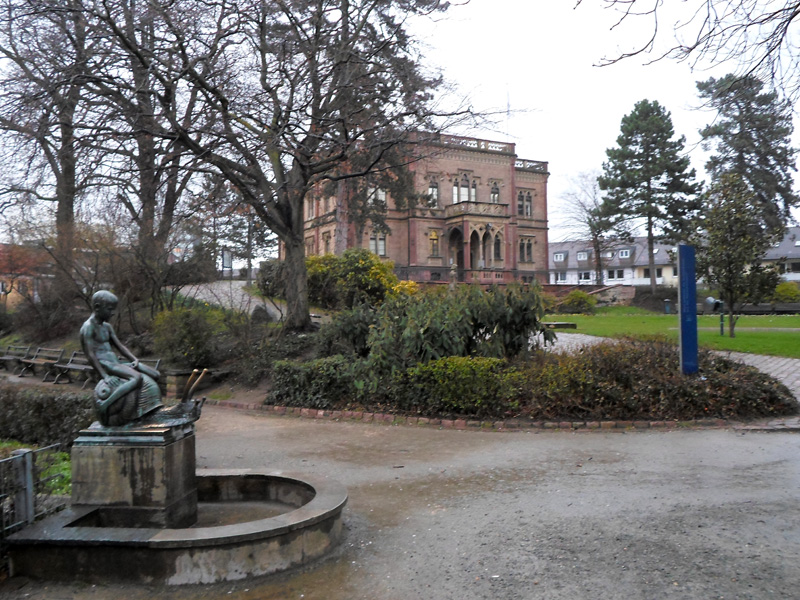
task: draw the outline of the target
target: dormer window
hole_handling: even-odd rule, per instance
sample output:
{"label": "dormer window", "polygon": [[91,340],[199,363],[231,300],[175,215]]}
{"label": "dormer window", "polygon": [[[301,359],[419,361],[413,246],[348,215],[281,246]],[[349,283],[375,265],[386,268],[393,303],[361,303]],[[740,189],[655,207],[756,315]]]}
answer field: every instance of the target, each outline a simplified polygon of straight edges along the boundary
{"label": "dormer window", "polygon": [[626,258],[630,258],[630,249],[622,249],[620,250],[619,251],[619,258],[621,259]]}
{"label": "dormer window", "polygon": [[584,251],[579,251],[576,256],[577,260],[582,261],[588,260],[588,252]]}
{"label": "dormer window", "polygon": [[554,253],[553,258],[554,262],[563,262],[564,260],[564,253]]}

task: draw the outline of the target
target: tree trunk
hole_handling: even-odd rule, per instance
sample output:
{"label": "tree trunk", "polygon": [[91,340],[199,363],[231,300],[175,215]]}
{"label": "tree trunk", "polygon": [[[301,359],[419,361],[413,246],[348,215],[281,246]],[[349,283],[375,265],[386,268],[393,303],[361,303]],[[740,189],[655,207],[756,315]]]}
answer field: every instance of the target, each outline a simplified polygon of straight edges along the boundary
{"label": "tree trunk", "polygon": [[311,323],[309,311],[307,280],[307,274],[305,266],[305,250],[302,238],[298,239],[284,239],[286,278],[286,293],[287,313],[285,327],[291,330],[307,330]]}
{"label": "tree trunk", "polygon": [[734,339],[735,335],[735,329],[736,319],[734,318],[733,303],[730,303],[728,312],[729,330],[729,337]]}

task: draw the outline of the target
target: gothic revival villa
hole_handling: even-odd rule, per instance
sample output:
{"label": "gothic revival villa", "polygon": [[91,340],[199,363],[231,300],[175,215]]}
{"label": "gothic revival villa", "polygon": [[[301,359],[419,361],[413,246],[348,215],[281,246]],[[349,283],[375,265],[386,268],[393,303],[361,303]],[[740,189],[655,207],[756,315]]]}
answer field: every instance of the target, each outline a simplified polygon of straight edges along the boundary
{"label": "gothic revival villa", "polygon": [[384,190],[376,189],[372,191],[377,201],[386,203],[387,211],[385,222],[390,232],[384,233],[367,222],[358,240],[358,230],[348,212],[347,198],[336,195],[313,194],[307,202],[305,231],[307,255],[341,252],[350,247],[365,247],[393,262],[399,278],[422,282],[448,282],[452,268],[459,281],[486,284],[504,284],[514,281],[530,282],[535,279],[547,284],[548,272],[547,233],[547,163],[517,158],[514,144],[464,137],[442,135],[422,147],[421,158],[411,163],[415,189],[422,199],[414,206],[397,202]]}

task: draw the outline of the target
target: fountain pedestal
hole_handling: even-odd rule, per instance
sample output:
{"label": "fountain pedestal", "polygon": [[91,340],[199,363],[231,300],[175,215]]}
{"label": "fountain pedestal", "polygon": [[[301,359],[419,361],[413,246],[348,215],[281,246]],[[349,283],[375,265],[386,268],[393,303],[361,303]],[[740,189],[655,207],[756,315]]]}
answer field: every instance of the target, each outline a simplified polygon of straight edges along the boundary
{"label": "fountain pedestal", "polygon": [[93,521],[92,525],[101,527],[172,528],[190,527],[197,521],[197,486],[195,476],[195,444],[194,423],[157,423],[130,425],[123,427],[104,427],[96,423],[91,427],[81,431],[72,448],[72,505],[78,507],[96,506],[97,510],[88,513],[85,518]]}

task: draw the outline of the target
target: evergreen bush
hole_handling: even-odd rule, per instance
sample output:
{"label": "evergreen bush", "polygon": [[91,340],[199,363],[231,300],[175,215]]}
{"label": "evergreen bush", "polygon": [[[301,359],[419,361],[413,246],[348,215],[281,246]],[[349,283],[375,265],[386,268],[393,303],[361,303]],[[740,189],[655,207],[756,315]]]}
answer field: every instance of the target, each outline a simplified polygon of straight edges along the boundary
{"label": "evergreen bush", "polygon": [[13,384],[0,384],[0,438],[13,439],[26,444],[45,446],[57,443],[65,447],[71,444],[80,430],[89,426],[94,420],[94,406],[91,392],[65,392],[63,388],[32,386]]}

